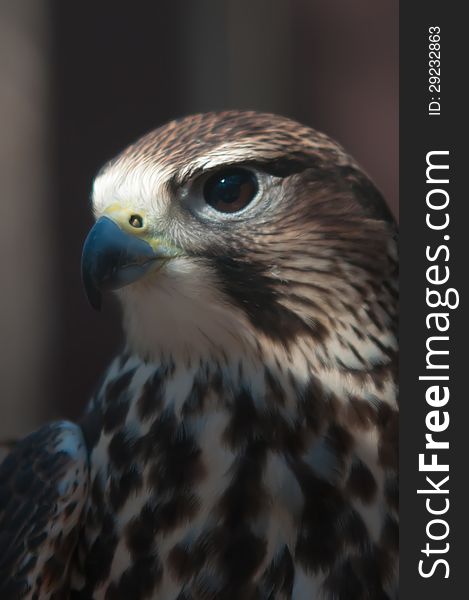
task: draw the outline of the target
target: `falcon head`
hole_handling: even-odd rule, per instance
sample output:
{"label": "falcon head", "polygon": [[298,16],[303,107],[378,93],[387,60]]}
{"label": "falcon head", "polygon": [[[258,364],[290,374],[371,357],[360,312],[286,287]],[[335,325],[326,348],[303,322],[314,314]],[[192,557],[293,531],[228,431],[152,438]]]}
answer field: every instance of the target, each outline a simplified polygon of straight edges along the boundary
{"label": "falcon head", "polygon": [[262,352],[275,345],[288,354],[293,342],[300,339],[318,342],[327,338],[333,324],[354,321],[356,326],[377,297],[377,289],[393,277],[395,224],[384,202],[371,181],[339,145],[326,136],[286,118],[269,114],[235,111],[194,115],[176,120],[142,137],[103,168],[95,180],[92,199],[96,223],[85,241],[81,270],[90,304],[99,308],[102,291],[116,290],[123,306],[125,329],[130,347],[144,356],[237,352]]}

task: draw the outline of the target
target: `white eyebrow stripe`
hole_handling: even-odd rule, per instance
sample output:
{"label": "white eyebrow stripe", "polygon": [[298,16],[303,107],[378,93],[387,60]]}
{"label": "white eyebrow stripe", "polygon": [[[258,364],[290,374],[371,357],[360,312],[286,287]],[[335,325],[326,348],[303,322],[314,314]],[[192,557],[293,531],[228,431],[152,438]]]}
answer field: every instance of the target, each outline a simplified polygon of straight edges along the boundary
{"label": "white eyebrow stripe", "polygon": [[[275,144],[265,140],[260,141],[252,138],[247,138],[244,140],[237,140],[236,142],[224,143],[219,145],[208,152],[198,157],[179,171],[178,178],[181,181],[187,180],[197,171],[207,170],[226,165],[232,164],[238,162],[243,162],[259,160],[266,161],[280,158],[284,155]],[[317,150],[320,151],[325,147],[324,141],[320,140],[316,141],[308,140],[307,148],[309,152]],[[304,151],[304,139],[298,149]],[[290,151],[296,150],[294,143]],[[348,163],[351,159],[347,159]]]}
{"label": "white eyebrow stripe", "polygon": [[258,148],[252,139],[243,144],[237,141],[236,145],[232,144],[223,144],[204,154],[181,169],[178,174],[179,180],[184,180],[188,178],[197,171],[213,169],[228,164],[244,161],[254,160],[259,158],[266,159],[278,157],[278,152],[273,149],[269,152],[264,147]]}

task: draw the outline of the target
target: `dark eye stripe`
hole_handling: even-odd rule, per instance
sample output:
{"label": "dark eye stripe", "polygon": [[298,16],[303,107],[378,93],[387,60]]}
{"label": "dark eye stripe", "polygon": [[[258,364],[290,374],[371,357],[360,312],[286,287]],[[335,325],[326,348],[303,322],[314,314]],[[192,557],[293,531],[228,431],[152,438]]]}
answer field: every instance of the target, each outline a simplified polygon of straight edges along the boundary
{"label": "dark eye stripe", "polygon": [[299,156],[293,157],[285,157],[274,160],[261,161],[257,161],[250,163],[252,166],[264,172],[279,178],[284,178],[294,174],[303,172],[305,169],[313,167],[315,163],[313,158],[310,156]]}

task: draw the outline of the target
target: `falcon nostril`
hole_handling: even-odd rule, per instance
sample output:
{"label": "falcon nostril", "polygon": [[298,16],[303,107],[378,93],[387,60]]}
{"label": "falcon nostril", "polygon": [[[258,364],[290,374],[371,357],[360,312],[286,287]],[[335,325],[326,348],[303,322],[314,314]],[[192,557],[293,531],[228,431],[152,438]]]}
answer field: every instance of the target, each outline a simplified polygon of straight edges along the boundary
{"label": "falcon nostril", "polygon": [[140,215],[136,214],[132,214],[129,219],[129,223],[132,227],[137,228],[142,228],[143,226],[143,219]]}

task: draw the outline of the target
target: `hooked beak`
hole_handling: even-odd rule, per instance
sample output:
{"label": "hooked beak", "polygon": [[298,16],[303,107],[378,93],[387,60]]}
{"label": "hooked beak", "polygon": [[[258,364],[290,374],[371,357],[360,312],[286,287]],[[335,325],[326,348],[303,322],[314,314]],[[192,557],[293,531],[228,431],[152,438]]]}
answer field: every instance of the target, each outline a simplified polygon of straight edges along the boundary
{"label": "hooked beak", "polygon": [[152,245],[140,237],[124,230],[111,218],[104,216],[99,218],[90,231],[84,243],[81,263],[82,279],[87,297],[92,307],[99,311],[101,304],[101,295],[103,291],[115,290],[139,280],[151,269],[160,267],[170,258],[177,255],[174,249],[169,246],[159,242]]}

